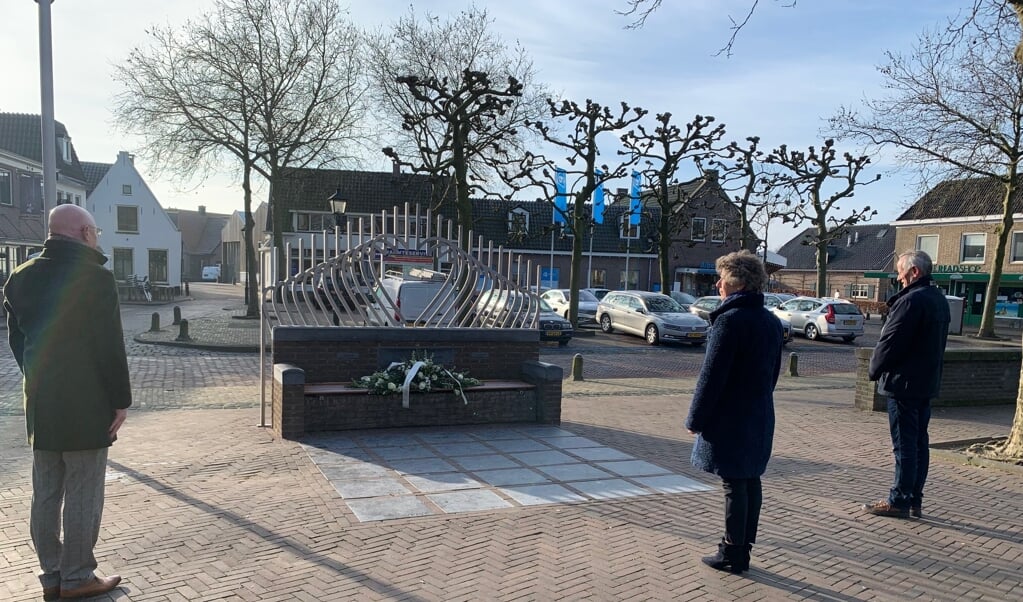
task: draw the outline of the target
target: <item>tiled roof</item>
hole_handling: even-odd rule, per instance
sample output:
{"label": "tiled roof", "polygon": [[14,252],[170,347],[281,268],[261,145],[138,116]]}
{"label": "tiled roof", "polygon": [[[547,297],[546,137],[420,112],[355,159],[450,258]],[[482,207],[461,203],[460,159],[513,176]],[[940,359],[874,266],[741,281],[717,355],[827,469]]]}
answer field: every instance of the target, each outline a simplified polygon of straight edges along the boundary
{"label": "tiled roof", "polygon": [[[353,213],[372,213],[395,206],[401,207],[408,201],[412,206],[419,204],[425,208],[430,202],[433,189],[429,176],[405,173],[352,171],[348,170],[297,169],[288,171],[275,191],[275,199],[290,210],[305,211],[327,211],[327,200],[339,187],[348,202],[347,211]],[[454,219],[455,213],[452,207],[444,212]]]}
{"label": "tiled roof", "polygon": [[[947,218],[971,217],[1002,214],[1002,203],[1004,188],[1001,182],[992,178],[968,178],[957,180],[949,180],[940,183],[927,192],[899,217],[895,221]],[[1023,191],[1017,190],[1012,201],[1013,213],[1023,212]]]}
{"label": "tiled roof", "polygon": [[221,232],[231,215],[199,211],[176,209],[166,209],[167,214],[175,224],[181,233],[183,252],[192,255],[208,255],[214,252],[221,242]]}
{"label": "tiled roof", "polygon": [[[41,119],[39,115],[11,113],[0,113],[0,148],[30,160],[41,163],[42,152],[41,129]],[[72,142],[71,147],[71,159],[70,163],[63,161],[58,150],[56,160],[56,167],[62,177],[68,177],[85,184],[86,180]],[[57,138],[69,138],[67,130],[63,124],[55,121],[55,134]]]}
{"label": "tiled roof", "polygon": [[[887,224],[861,225],[847,227],[844,235],[829,245],[829,260],[827,264],[828,270],[841,271],[885,271],[891,267],[895,248],[895,228]],[[816,248],[807,242],[811,240],[815,229],[809,228],[794,237],[778,250],[778,254],[786,258],[787,262],[785,270],[816,270]]]}
{"label": "tiled roof", "polygon": [[12,217],[12,212],[0,212],[0,239],[6,244],[28,243],[33,244],[41,244],[45,237],[45,228],[41,214],[28,215],[23,213],[20,217]]}
{"label": "tiled roof", "polygon": [[109,163],[102,163],[81,161],[81,165],[86,181],[86,192],[87,196],[92,193],[109,170],[114,165]]}

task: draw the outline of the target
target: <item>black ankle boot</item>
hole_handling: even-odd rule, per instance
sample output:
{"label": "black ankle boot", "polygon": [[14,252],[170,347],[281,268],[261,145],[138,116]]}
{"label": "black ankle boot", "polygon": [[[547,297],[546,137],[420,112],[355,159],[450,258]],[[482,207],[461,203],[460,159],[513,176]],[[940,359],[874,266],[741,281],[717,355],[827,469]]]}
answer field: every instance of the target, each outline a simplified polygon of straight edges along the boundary
{"label": "black ankle boot", "polygon": [[752,544],[744,544],[742,552],[742,563],[741,570],[748,571],[750,566],[750,561],[752,546]]}
{"label": "black ankle boot", "polygon": [[702,558],[702,562],[714,569],[739,574],[745,570],[748,570],[749,562],[745,546],[729,544],[723,539],[718,547],[718,551],[715,555]]}

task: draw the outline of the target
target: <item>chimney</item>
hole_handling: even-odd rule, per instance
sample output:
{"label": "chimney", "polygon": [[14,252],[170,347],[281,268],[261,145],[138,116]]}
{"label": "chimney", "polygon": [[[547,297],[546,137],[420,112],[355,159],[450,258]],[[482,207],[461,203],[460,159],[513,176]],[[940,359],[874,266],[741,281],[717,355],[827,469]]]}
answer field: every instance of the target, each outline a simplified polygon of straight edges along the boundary
{"label": "chimney", "polygon": [[703,175],[705,180],[711,183],[715,183],[718,181],[719,173],[717,169],[704,169]]}
{"label": "chimney", "polygon": [[134,156],[126,151],[120,151],[118,154],[118,160],[124,159],[128,164],[134,165]]}
{"label": "chimney", "polygon": [[401,172],[401,168],[400,163],[396,160],[392,160],[392,174],[395,175],[399,175]]}
{"label": "chimney", "polygon": [[206,211],[206,207],[203,205],[199,205],[198,207],[198,211],[200,215],[205,215]]}
{"label": "chimney", "polygon": [[853,239],[853,238],[851,234],[847,236],[847,247],[849,247],[852,245]]}
{"label": "chimney", "polygon": [[854,233],[854,238],[853,242],[856,243],[858,243],[859,233],[860,232],[856,231]]}

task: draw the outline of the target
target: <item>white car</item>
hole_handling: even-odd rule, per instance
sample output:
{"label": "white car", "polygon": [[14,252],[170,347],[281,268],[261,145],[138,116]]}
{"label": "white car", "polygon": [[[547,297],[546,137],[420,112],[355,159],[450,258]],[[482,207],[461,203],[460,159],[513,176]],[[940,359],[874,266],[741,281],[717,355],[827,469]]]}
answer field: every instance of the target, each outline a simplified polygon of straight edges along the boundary
{"label": "white car", "polygon": [[[555,312],[567,319],[569,318],[570,308],[570,289],[552,289],[544,292],[541,296],[552,308]],[[595,323],[597,308],[599,301],[593,294],[584,289],[579,289],[578,318],[579,323]]]}
{"label": "white car", "polygon": [[798,297],[783,303],[772,310],[774,314],[790,323],[793,331],[803,334],[808,340],[816,340],[823,337],[840,338],[846,342],[852,342],[856,337],[864,335],[864,318],[857,305],[839,299],[825,298]]}

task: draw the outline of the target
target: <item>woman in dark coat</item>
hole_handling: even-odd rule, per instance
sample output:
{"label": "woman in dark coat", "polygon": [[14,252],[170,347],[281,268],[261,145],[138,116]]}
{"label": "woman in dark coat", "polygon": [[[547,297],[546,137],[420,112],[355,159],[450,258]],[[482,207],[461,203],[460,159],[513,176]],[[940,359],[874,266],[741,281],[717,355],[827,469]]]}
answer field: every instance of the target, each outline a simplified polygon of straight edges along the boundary
{"label": "woman in dark coat", "polygon": [[703,558],[703,562],[716,569],[737,573],[748,570],[751,549],[756,537],[762,500],[761,478],[771,454],[774,426],[773,392],[780,368],[783,333],[780,320],[764,307],[763,290],[768,280],[761,259],[747,251],[739,251],[720,257],[716,263],[719,279],[716,285],[723,302],[710,316],[712,325],[705,357],[685,426],[696,438],[692,454],[693,466],[722,477],[725,498],[725,534],[715,555]]}

